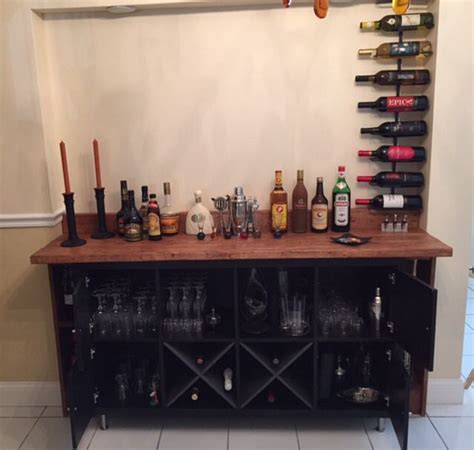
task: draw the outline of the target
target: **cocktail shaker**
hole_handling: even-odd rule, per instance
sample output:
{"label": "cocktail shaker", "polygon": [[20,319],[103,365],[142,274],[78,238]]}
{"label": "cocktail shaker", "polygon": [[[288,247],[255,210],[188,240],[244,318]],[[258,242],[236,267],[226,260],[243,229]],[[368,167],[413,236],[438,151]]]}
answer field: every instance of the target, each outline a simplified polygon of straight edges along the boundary
{"label": "cocktail shaker", "polygon": [[247,219],[248,218],[247,201],[246,197],[243,191],[243,187],[239,186],[234,188],[234,193],[231,198],[231,212],[233,228],[233,234],[240,236],[247,233]]}

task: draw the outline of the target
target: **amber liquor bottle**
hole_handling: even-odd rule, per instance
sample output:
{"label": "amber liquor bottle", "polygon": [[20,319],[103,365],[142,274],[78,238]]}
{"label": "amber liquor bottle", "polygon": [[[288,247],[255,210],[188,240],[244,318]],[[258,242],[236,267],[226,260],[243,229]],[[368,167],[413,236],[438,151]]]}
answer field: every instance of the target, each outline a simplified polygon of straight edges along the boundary
{"label": "amber liquor bottle", "polygon": [[323,178],[318,176],[317,181],[317,187],[315,196],[312,200],[311,215],[311,231],[316,233],[320,233],[327,232],[329,227],[328,212],[328,201],[324,194],[323,185]]}
{"label": "amber liquor bottle", "polygon": [[282,175],[282,171],[278,169],[275,173],[275,185],[273,190],[270,195],[271,215],[271,227],[272,231],[278,230],[285,233],[288,229],[288,193],[283,189]]}
{"label": "amber liquor bottle", "polygon": [[125,237],[126,241],[132,242],[141,241],[143,238],[143,221],[135,205],[134,192],[133,190],[128,190],[128,211],[124,218],[124,223]]}
{"label": "amber liquor bottle", "polygon": [[333,202],[332,217],[332,230],[336,232],[347,232],[350,230],[351,214],[351,192],[345,178],[345,166],[339,166],[338,171],[338,179],[333,189],[332,198]]}
{"label": "amber liquor bottle", "polygon": [[148,205],[148,209],[147,213],[148,217],[148,239],[154,241],[162,240],[162,236],[160,222],[160,209],[156,198],[156,194],[152,193],[150,196],[150,200]]}
{"label": "amber liquor bottle", "polygon": [[296,233],[303,233],[307,232],[307,223],[308,215],[307,211],[308,207],[308,195],[306,187],[304,185],[304,170],[297,170],[297,183],[293,191],[292,196],[292,231]]}
{"label": "amber liquor bottle", "polygon": [[118,212],[116,216],[117,229],[120,236],[124,236],[125,232],[124,225],[124,217],[127,212],[128,208],[128,189],[126,180],[121,180],[120,184],[121,186],[120,190],[121,194],[121,208]]}

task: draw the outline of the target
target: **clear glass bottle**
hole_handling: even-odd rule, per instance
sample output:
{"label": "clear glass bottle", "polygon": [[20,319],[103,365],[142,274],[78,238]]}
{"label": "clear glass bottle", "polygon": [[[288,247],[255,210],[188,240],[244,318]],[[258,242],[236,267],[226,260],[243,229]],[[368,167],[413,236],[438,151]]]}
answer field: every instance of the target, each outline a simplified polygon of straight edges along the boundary
{"label": "clear glass bottle", "polygon": [[161,209],[161,214],[160,218],[162,235],[166,236],[170,236],[175,235],[179,233],[179,226],[180,218],[179,213],[175,212],[172,207],[170,183],[166,181],[163,185],[164,195],[164,204]]}

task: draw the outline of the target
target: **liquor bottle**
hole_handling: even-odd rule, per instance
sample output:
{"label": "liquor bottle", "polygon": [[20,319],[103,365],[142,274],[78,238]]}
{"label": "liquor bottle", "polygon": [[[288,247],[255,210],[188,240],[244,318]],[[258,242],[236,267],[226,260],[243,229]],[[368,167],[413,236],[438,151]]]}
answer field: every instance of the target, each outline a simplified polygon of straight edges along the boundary
{"label": "liquor bottle", "polygon": [[360,49],[358,52],[359,56],[371,56],[375,58],[396,58],[416,56],[423,56],[427,57],[433,55],[432,44],[428,41],[412,41],[410,42],[406,42],[398,43],[400,42],[383,43],[376,48],[364,49]]}
{"label": "liquor bottle", "polygon": [[120,190],[121,192],[121,208],[118,212],[116,216],[118,234],[123,237],[125,233],[124,228],[124,216],[127,212],[128,208],[128,189],[126,180],[121,180],[120,184],[121,186]]}
{"label": "liquor bottle", "polygon": [[[209,211],[202,203],[202,193],[200,190],[194,191],[195,203],[187,213],[186,222],[186,234],[194,235],[198,235],[200,232],[199,225],[199,221],[201,224],[203,233],[209,235],[213,233],[214,222],[212,216]],[[197,220],[201,218],[201,221]]]}
{"label": "liquor bottle", "polygon": [[191,394],[190,397],[192,401],[198,401],[200,397],[200,393],[199,388],[195,387],[194,386],[191,390]]}
{"label": "liquor bottle", "polygon": [[200,366],[204,365],[204,359],[203,355],[198,355],[195,360],[196,364],[196,365]]}
{"label": "liquor bottle", "polygon": [[375,75],[358,75],[355,79],[356,82],[367,82],[371,81],[376,84],[383,85],[425,85],[430,83],[431,79],[429,70],[423,69],[421,70],[385,70],[377,72]]}
{"label": "liquor bottle", "polygon": [[160,209],[158,203],[156,199],[156,193],[151,193],[150,196],[150,200],[148,206],[147,212],[148,220],[148,239],[154,241],[161,240],[162,236],[161,234],[160,219]]}
{"label": "liquor bottle", "polygon": [[266,399],[268,403],[272,404],[276,402],[276,396],[274,392],[270,390],[270,391],[267,392]]}
{"label": "liquor bottle", "polygon": [[419,162],[426,161],[426,151],[424,147],[418,146],[389,146],[385,145],[380,147],[376,150],[359,150],[358,155],[361,157],[370,157],[371,159],[386,162]]}
{"label": "liquor bottle", "polygon": [[368,182],[372,185],[376,185],[382,187],[420,187],[424,185],[424,177],[423,173],[415,172],[380,172],[374,176],[358,176],[357,179],[358,182]]}
{"label": "liquor bottle", "polygon": [[427,96],[394,96],[390,97],[379,97],[376,101],[370,102],[358,102],[358,108],[368,108],[375,109],[382,112],[403,112],[424,111],[429,108],[429,101]]}
{"label": "liquor bottle", "polygon": [[139,241],[143,239],[143,221],[135,205],[134,192],[133,190],[128,190],[128,211],[124,218],[124,223],[125,237],[126,241],[133,242]]}
{"label": "liquor bottle", "polygon": [[376,127],[365,128],[361,128],[361,134],[371,134],[380,135],[384,137],[398,137],[419,136],[423,136],[427,134],[427,123],[424,121],[399,121],[395,122],[385,122]]}
{"label": "liquor bottle", "polygon": [[140,208],[139,213],[143,220],[143,234],[145,238],[147,237],[148,233],[148,200],[149,202],[148,193],[148,188],[147,186],[143,186],[141,187],[142,195],[142,203]]}
{"label": "liquor bottle", "polygon": [[361,22],[360,24],[360,28],[366,30],[381,30],[391,32],[395,32],[411,30],[415,30],[422,27],[429,29],[434,28],[434,17],[432,13],[422,13],[418,14],[394,15],[384,16],[381,20]]}
{"label": "liquor bottle", "polygon": [[417,195],[409,195],[394,194],[390,195],[378,195],[372,199],[356,199],[356,205],[366,205],[373,208],[378,209],[422,209],[423,204],[421,196]]}
{"label": "liquor bottle", "polygon": [[338,171],[339,172],[337,181],[333,189],[332,198],[333,202],[332,217],[332,230],[336,232],[347,232],[350,230],[351,212],[351,191],[345,179],[345,166],[339,166]]}
{"label": "liquor bottle", "polygon": [[293,191],[292,196],[292,231],[296,233],[305,233],[307,230],[307,223],[308,193],[303,181],[304,175],[304,170],[297,170],[297,183]]}
{"label": "liquor bottle", "polygon": [[311,231],[318,233],[327,232],[329,227],[328,208],[328,201],[324,194],[323,185],[323,178],[319,177],[317,179],[317,187],[315,196],[312,200],[311,217]]}
{"label": "liquor bottle", "polygon": [[271,214],[271,227],[272,231],[278,230],[281,232],[286,232],[288,228],[288,196],[283,187],[282,180],[282,171],[278,169],[275,173],[275,186],[270,196]]}
{"label": "liquor bottle", "polygon": [[164,195],[164,205],[161,209],[160,221],[161,223],[161,231],[163,236],[170,236],[175,235],[179,233],[179,227],[180,217],[178,213],[174,211],[171,205],[171,191],[169,182],[165,182],[163,185]]}
{"label": "liquor bottle", "polygon": [[233,386],[232,381],[233,372],[231,368],[226,368],[223,373],[224,381],[224,390],[227,391],[231,391]]}

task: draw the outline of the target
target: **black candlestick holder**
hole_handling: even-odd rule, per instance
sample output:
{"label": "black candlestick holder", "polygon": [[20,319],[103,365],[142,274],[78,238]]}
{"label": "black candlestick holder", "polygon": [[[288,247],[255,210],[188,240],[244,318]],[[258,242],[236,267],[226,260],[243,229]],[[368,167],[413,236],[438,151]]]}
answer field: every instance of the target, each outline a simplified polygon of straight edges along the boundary
{"label": "black candlestick holder", "polygon": [[84,240],[78,237],[76,226],[74,206],[74,195],[73,191],[68,193],[63,193],[66,210],[66,214],[68,229],[68,239],[62,242],[60,246],[67,247],[77,247],[86,244],[86,240]]}
{"label": "black candlestick holder", "polygon": [[94,188],[96,200],[97,208],[98,230],[90,236],[94,239],[108,239],[113,237],[114,233],[107,230],[106,221],[104,200],[105,194],[104,195],[105,188],[101,187],[102,188]]}

